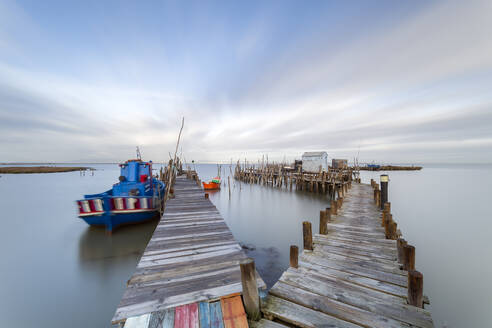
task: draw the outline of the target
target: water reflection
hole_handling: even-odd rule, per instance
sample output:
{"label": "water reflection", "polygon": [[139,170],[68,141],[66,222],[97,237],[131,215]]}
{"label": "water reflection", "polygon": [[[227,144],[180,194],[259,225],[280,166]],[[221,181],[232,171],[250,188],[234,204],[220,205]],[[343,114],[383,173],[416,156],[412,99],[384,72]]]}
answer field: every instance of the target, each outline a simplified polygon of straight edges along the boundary
{"label": "water reflection", "polygon": [[110,259],[118,257],[134,255],[139,257],[145,248],[147,243],[156,227],[158,220],[153,220],[138,224],[119,227],[112,235],[106,234],[104,227],[96,227],[88,226],[79,238],[79,262],[83,265],[89,262]]}

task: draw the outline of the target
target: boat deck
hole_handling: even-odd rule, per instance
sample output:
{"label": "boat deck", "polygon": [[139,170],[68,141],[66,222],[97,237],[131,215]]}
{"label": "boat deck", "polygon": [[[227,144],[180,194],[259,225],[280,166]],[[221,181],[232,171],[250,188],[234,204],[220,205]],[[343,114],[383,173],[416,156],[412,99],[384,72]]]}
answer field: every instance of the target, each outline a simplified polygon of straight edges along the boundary
{"label": "boat deck", "polygon": [[[220,327],[247,326],[246,318],[240,295],[242,289],[239,262],[248,258],[234,237],[215,206],[204,196],[204,192],[195,182],[183,176],[177,176],[174,188],[175,197],[168,200],[162,217],[138,264],[136,271],[128,282],[127,288],[112,320],[113,324],[126,322],[125,327],[175,327]],[[258,288],[266,288],[265,282],[257,275]]]}

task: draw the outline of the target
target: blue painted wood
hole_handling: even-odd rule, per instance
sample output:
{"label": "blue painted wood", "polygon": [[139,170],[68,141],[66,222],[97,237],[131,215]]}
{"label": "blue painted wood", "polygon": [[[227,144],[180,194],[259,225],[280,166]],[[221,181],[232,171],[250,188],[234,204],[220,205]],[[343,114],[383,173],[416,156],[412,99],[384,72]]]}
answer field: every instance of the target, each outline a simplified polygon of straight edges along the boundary
{"label": "blue painted wood", "polygon": [[268,291],[265,289],[258,289],[260,300],[265,301],[268,295]]}
{"label": "blue painted wood", "polygon": [[221,305],[220,301],[215,302],[209,303],[210,309],[210,327],[213,328],[224,328],[223,317],[222,312]]}
{"label": "blue painted wood", "polygon": [[202,302],[200,303],[199,304],[199,316],[200,328],[209,328],[211,327],[210,322],[211,322],[210,313],[210,303],[206,302]]}

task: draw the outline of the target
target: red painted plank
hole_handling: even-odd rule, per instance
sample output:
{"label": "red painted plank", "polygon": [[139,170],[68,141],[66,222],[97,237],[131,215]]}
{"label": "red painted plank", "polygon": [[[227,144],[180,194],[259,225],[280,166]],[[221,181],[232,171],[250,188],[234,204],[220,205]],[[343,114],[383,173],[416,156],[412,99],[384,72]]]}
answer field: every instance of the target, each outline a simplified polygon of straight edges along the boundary
{"label": "red painted plank", "polygon": [[221,298],[221,304],[224,324],[225,328],[248,328],[248,324],[247,319],[242,301],[241,296],[234,296],[232,297],[225,297]]}
{"label": "red painted plank", "polygon": [[183,305],[175,308],[174,328],[199,328],[198,309],[198,303],[193,303],[191,304]]}

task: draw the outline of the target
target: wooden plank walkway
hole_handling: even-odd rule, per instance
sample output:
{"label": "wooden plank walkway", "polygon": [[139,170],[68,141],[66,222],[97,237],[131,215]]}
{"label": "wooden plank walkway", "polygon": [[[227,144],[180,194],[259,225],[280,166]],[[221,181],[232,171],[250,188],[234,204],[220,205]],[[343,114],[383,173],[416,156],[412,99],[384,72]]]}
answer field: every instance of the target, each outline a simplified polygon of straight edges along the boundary
{"label": "wooden plank walkway", "polygon": [[290,326],[309,327],[434,327],[430,312],[424,309],[407,304],[407,272],[402,270],[397,260],[396,240],[385,239],[385,230],[381,226],[381,212],[374,203],[372,186],[354,183],[344,199],[343,205],[327,224],[328,235],[315,234],[313,239],[314,245],[313,250],[304,250],[298,259],[298,266],[289,268],[272,288],[261,309],[266,319],[254,323],[254,327],[271,328],[281,328],[283,323]]}
{"label": "wooden plank walkway", "polygon": [[[198,327],[200,321],[209,322],[211,327],[228,327],[231,320],[246,320],[243,308],[243,315],[229,311],[232,307],[236,312],[243,305],[239,294],[242,290],[239,262],[248,258],[236,240],[215,206],[204,196],[204,192],[195,181],[189,180],[184,176],[177,176],[174,187],[174,197],[167,201],[163,216],[138,264],[136,271],[128,282],[127,288],[112,320],[113,324],[121,323],[130,318],[124,327],[151,327],[153,322],[160,322],[159,328],[165,323],[176,326]],[[229,316],[218,319],[221,303],[226,304]],[[257,275],[258,288],[267,288],[262,279]],[[199,302],[209,302],[214,300],[218,304],[199,305]],[[232,294],[233,300],[224,300]]]}

